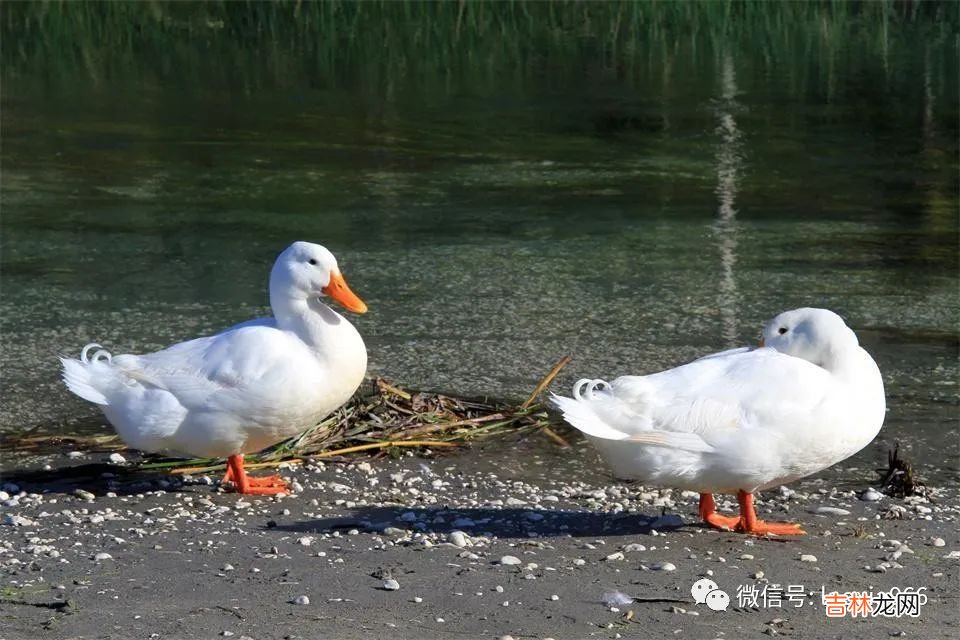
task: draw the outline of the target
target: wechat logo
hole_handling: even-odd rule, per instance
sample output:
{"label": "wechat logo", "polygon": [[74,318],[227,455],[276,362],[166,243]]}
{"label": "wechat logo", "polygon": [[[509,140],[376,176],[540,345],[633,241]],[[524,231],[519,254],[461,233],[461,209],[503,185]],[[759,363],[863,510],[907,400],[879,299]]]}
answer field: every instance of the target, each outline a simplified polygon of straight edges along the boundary
{"label": "wechat logo", "polygon": [[729,595],[725,592],[719,589],[718,585],[712,580],[707,578],[703,578],[694,583],[691,589],[691,593],[694,599],[697,604],[706,604],[712,611],[722,611],[728,608],[730,601]]}

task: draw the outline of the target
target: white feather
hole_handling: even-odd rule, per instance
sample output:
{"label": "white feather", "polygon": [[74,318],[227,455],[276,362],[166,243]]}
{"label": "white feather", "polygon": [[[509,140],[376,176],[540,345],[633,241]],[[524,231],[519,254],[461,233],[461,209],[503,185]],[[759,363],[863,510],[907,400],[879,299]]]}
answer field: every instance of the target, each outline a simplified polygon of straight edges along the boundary
{"label": "white feather", "polygon": [[260,450],[307,429],[348,400],[362,381],[366,367],[366,351],[360,335],[347,320],[317,300],[338,268],[334,257],[322,246],[299,242],[292,245],[278,257],[270,276],[270,294],[274,317],[245,322],[220,333],[176,344],[162,351],[141,355],[112,355],[97,344],[85,346],[79,359],[61,358],[64,382],[72,393],[98,405],[127,444],[138,449],[217,457]]}
{"label": "white feather", "polygon": [[775,317],[763,332],[767,348],[740,348],[709,355],[682,366],[647,376],[623,376],[612,381],[582,380],[575,384],[571,398],[554,396],[553,401],[566,420],[589,437],[618,476],[703,492],[741,490],[751,491],[788,482],[835,464],[866,446],[881,428],[885,410],[882,379],[874,361],[860,346],[853,332],[831,311],[801,308]]}

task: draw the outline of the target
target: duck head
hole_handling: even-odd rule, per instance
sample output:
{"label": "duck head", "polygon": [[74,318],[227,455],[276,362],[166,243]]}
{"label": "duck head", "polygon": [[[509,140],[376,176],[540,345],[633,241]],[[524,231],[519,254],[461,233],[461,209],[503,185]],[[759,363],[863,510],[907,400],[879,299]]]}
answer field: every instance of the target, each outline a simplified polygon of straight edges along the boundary
{"label": "duck head", "polygon": [[270,292],[272,305],[274,296],[281,296],[288,299],[307,299],[315,297],[329,297],[350,311],[361,314],[367,312],[367,306],[348,286],[332,253],[323,246],[307,242],[299,241],[293,243],[279,255],[272,269],[270,279]]}
{"label": "duck head", "polygon": [[801,308],[781,313],[768,322],[763,331],[761,339],[761,346],[771,347],[782,353],[807,360],[819,366],[829,369],[839,355],[859,345],[856,335],[836,313],[825,309],[811,308]]}

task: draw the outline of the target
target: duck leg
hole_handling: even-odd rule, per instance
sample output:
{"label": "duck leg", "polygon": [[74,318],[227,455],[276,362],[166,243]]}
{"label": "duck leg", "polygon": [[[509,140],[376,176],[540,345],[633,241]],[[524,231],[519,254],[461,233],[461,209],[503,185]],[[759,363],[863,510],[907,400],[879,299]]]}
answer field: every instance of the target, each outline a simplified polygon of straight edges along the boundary
{"label": "duck leg", "polygon": [[740,518],[731,516],[724,516],[716,513],[713,494],[709,493],[701,493],[699,501],[699,515],[701,519],[708,524],[718,529],[731,530],[735,529],[740,522]]}
{"label": "duck leg", "polygon": [[229,457],[227,461],[227,471],[223,482],[233,482],[236,492],[243,494],[266,495],[289,494],[290,490],[285,481],[278,475],[259,477],[252,477],[247,475],[243,467],[244,459],[244,454],[236,454]]}
{"label": "duck leg", "polygon": [[799,524],[783,522],[767,522],[757,519],[752,493],[740,490],[737,495],[741,513],[739,522],[736,526],[736,530],[743,533],[760,536],[769,534],[784,535],[805,535],[804,531]]}

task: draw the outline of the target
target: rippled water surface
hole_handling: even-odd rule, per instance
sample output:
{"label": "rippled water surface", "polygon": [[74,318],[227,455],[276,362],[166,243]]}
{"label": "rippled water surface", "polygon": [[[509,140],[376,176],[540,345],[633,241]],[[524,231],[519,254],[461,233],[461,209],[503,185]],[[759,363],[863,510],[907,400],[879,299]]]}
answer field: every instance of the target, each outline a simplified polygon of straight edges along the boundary
{"label": "rippled water surface", "polygon": [[[718,33],[705,17],[685,14],[687,22],[641,20],[625,33],[558,22],[544,41],[524,37],[521,24],[493,45],[490,33],[465,21],[460,48],[442,28],[424,41],[405,35],[430,18],[418,14],[339,51],[300,36],[311,24],[245,37],[241,26],[186,12],[141,27],[163,29],[168,43],[116,24],[105,34],[84,31],[11,44],[6,32],[2,121],[2,386],[0,430],[66,429],[104,424],[93,407],[69,395],[58,381],[58,354],[74,355],[90,340],[122,353],[151,350],[267,312],[265,285],[272,259],[293,239],[316,240],[334,251],[350,284],[371,306],[368,315],[351,318],[367,341],[371,371],[408,387],[511,398],[524,395],[562,354],[574,356],[557,389],[578,377],[653,372],[710,351],[755,341],[764,322],[780,310],[805,305],[830,307],[843,315],[881,366],[889,392],[889,417],[878,441],[852,462],[867,467],[883,461],[891,443],[900,440],[931,475],[956,471],[958,402],[957,83],[955,24],[937,15],[814,14],[814,6],[773,34],[748,14]],[[24,25],[43,24],[22,6]]]}

